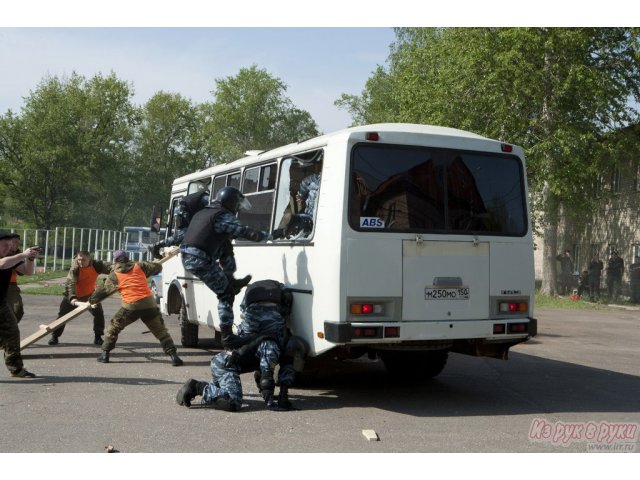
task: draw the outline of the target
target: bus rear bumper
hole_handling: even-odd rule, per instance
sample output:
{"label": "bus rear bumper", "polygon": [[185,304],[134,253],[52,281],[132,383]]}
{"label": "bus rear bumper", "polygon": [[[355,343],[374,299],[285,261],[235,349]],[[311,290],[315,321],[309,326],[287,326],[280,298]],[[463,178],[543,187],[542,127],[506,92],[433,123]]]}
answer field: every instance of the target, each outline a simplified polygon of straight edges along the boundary
{"label": "bus rear bumper", "polygon": [[482,339],[488,342],[507,343],[520,342],[537,335],[537,318],[520,318],[500,319],[452,321],[394,322],[324,322],[324,336],[327,341],[338,344],[377,343],[403,343],[408,342],[476,339]]}

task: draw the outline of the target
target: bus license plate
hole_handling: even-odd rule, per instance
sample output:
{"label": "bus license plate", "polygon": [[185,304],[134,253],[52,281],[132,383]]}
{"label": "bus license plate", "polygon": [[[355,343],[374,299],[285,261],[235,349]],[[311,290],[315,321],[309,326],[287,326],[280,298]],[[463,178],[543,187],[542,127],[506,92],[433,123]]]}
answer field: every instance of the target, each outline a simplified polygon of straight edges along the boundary
{"label": "bus license plate", "polygon": [[431,287],[425,287],[425,300],[468,300],[470,296],[470,292],[468,287],[443,288]]}

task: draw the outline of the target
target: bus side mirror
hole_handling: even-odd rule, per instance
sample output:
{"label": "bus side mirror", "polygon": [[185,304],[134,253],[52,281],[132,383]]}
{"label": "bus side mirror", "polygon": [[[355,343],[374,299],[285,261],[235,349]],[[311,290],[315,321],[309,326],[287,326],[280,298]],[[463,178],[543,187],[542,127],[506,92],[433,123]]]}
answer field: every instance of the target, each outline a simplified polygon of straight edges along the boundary
{"label": "bus side mirror", "polygon": [[162,217],[162,209],[159,207],[155,207],[154,205],[153,210],[151,222],[151,230],[155,232],[155,233],[159,233],[161,229]]}

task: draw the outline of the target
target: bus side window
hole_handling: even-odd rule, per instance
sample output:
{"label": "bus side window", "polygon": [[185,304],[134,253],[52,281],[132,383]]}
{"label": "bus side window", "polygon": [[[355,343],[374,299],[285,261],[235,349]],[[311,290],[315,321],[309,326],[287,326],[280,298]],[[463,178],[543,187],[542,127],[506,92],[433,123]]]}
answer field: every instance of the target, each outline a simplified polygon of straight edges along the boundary
{"label": "bus side window", "polygon": [[275,195],[275,187],[277,175],[277,165],[275,163],[251,168],[245,169],[241,191],[251,203],[251,210],[247,211],[239,211],[238,216],[240,223],[264,231],[270,232],[273,209],[273,203]]}
{"label": "bus side window", "polygon": [[237,173],[219,175],[215,177],[213,184],[212,198],[215,198],[215,194],[221,189],[226,186],[234,187],[239,189],[240,181],[240,172],[235,172]]}
{"label": "bus side window", "polygon": [[168,216],[167,227],[167,237],[172,236],[176,229],[176,217],[175,213],[179,200],[183,197],[178,197],[173,199],[170,210]]}
{"label": "bus side window", "polygon": [[221,189],[226,186],[226,183],[228,176],[224,175],[222,176],[216,176],[213,183],[212,198],[215,198],[215,194]]}
{"label": "bus side window", "polygon": [[280,180],[276,210],[276,220],[274,234],[274,239],[307,239],[311,237],[316,215],[318,196],[320,187],[323,151],[315,151],[285,158],[282,162]]}

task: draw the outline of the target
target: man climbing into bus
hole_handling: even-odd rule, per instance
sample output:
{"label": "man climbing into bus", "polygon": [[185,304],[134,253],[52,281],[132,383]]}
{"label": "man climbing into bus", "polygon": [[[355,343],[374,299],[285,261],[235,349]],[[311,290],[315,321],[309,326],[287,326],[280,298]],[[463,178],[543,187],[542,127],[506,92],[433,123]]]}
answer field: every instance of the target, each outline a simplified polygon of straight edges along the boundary
{"label": "man climbing into bus", "polygon": [[193,216],[203,208],[209,205],[210,201],[209,190],[200,190],[200,191],[187,195],[179,199],[178,203],[174,212],[175,230],[173,234],[165,239],[157,242],[148,248],[154,258],[161,259],[160,249],[165,247],[179,245],[182,243],[185,234]]}
{"label": "man climbing into bus", "polygon": [[232,332],[233,318],[232,306],[235,296],[251,281],[251,276],[247,275],[242,279],[236,279],[233,275],[236,270],[236,264],[231,239],[239,237],[255,242],[262,242],[268,240],[269,234],[241,224],[236,217],[239,210],[250,210],[251,204],[237,188],[228,186],[219,190],[212,204],[202,209],[193,216],[180,248],[184,268],[201,280],[218,296],[218,310],[223,347],[230,346],[235,337]]}
{"label": "man climbing into bus", "polygon": [[[243,397],[240,374],[254,371],[254,379],[268,409],[276,411],[285,411],[293,409],[288,397],[288,391],[294,382],[295,373],[293,363],[295,356],[304,357],[308,349],[300,337],[289,336],[286,327],[286,318],[290,314],[293,297],[291,292],[282,284],[274,280],[263,280],[248,285],[241,306],[242,316],[237,343],[243,345],[232,351],[226,350],[213,357],[211,363],[212,379],[211,383],[189,379],[177,393],[176,400],[178,404],[188,407],[196,396],[203,396],[202,402],[217,409],[234,412],[240,409]],[[274,368],[280,364],[278,377],[280,389],[277,398],[275,394]]]}

